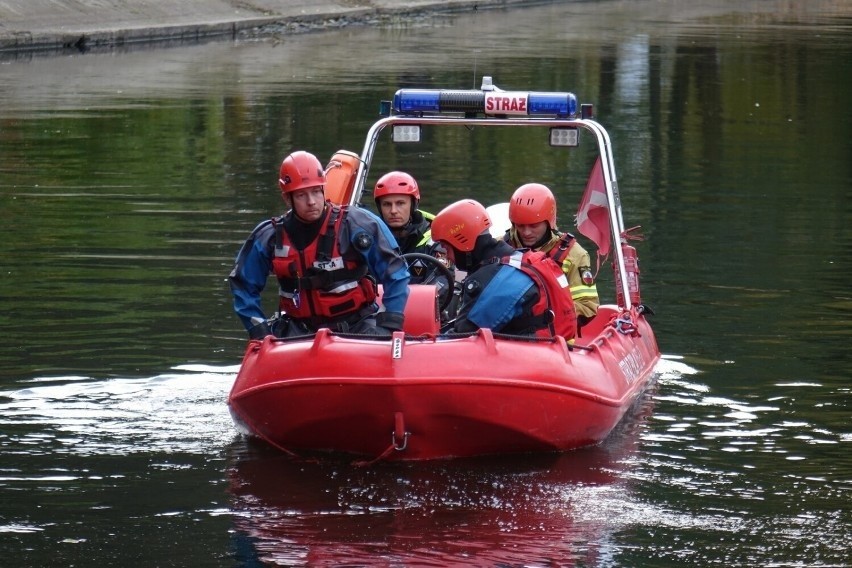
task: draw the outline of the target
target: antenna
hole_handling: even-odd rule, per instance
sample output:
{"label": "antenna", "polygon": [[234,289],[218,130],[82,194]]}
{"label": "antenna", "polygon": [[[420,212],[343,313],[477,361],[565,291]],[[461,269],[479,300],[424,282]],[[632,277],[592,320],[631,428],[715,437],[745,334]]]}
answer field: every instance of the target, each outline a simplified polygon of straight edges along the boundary
{"label": "antenna", "polygon": [[477,88],[477,60],[478,54],[481,50],[476,49],[473,50],[474,56],[473,77],[472,86],[473,90]]}

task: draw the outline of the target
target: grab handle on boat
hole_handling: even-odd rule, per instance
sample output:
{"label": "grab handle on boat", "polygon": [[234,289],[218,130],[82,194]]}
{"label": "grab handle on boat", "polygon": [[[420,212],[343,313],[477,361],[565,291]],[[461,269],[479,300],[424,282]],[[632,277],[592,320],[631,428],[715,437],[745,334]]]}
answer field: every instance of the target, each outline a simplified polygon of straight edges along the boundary
{"label": "grab handle on boat", "polygon": [[375,458],[369,461],[358,460],[352,463],[358,467],[370,466],[388,457],[394,450],[399,451],[406,450],[408,438],[412,433],[405,431],[403,412],[395,412],[394,417],[394,430],[391,437],[391,444],[379,455]]}
{"label": "grab handle on boat", "polygon": [[616,330],[620,333],[624,335],[638,335],[638,330],[636,326],[628,314],[626,314],[621,317],[617,318],[614,323]]}
{"label": "grab handle on boat", "polygon": [[406,449],[407,445],[407,441],[411,433],[406,431],[405,432],[404,417],[402,412],[396,412],[394,417],[395,419],[395,424],[394,431],[392,434],[392,445],[395,450],[402,451]]}

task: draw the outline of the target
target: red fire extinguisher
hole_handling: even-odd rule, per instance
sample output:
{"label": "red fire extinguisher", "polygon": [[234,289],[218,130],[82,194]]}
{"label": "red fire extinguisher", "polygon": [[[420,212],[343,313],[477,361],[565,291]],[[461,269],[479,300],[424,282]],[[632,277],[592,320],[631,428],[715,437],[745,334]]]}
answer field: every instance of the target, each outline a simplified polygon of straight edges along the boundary
{"label": "red fire extinguisher", "polygon": [[[639,268],[637,252],[634,247],[626,243],[622,243],[621,245],[625,266],[625,270],[630,298],[631,304],[636,307],[641,304],[640,288],[639,283]],[[624,296],[621,281],[620,272],[616,268],[615,273],[615,282],[617,305],[624,306]]]}

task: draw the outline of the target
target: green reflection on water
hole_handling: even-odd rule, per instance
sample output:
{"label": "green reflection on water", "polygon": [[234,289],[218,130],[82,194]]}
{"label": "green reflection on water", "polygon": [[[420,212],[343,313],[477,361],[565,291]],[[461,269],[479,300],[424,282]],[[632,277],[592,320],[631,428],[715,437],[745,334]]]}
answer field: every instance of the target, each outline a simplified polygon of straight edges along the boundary
{"label": "green reflection on water", "polygon": [[[26,63],[0,68],[4,104],[0,112],[0,296],[3,300],[0,384],[13,390],[29,379],[77,374],[97,380],[113,376],[152,376],[185,362],[236,364],[244,346],[244,334],[231,310],[225,279],[237,249],[255,223],[282,210],[275,184],[280,159],[292,149],[308,149],[327,159],[340,147],[359,152],[380,101],[402,86],[471,87],[473,65],[453,52],[476,58],[476,75],[491,74],[502,88],[575,91],[582,102],[595,102],[596,114],[612,135],[627,225],[641,224],[648,240],[639,243],[644,299],[656,309],[655,329],[664,352],[679,355],[702,372],[696,378],[663,377],[653,416],[626,473],[605,495],[610,518],[594,517],[596,499],[580,511],[594,527],[605,521],[615,565],[729,564],[842,563],[848,543],[848,442],[850,303],[850,161],[852,47],[842,21],[816,21],[782,12],[696,19],[678,26],[667,13],[652,22],[602,3],[580,3],[589,13],[565,15],[566,3],[553,3],[531,18],[460,20],[457,27],[349,32],[343,37],[288,40],[282,45],[243,45]],[[487,203],[505,200],[517,185],[535,178],[559,186],[566,201],[581,189],[559,185],[561,168],[584,167],[582,158],[539,155],[526,138],[501,135],[501,150],[474,132],[442,133],[433,149],[399,148],[379,156],[369,180],[390,168],[412,169],[424,190],[423,207],[432,211],[467,193]],[[221,541],[221,520],[197,522],[191,512],[158,523],[193,535],[210,526]],[[147,479],[144,464],[122,466],[148,480],[153,492],[174,482],[180,489],[205,483],[159,473]],[[81,517],[98,497],[74,488],[57,503]],[[203,489],[184,509],[202,508],[221,497],[221,488]],[[133,523],[151,541],[163,531],[155,520]],[[574,203],[562,201],[559,224],[570,229]],[[84,89],[71,80],[82,74],[105,80]],[[56,488],[45,482],[38,493],[48,505]],[[165,514],[174,509],[162,501],[144,511]],[[610,278],[602,274],[600,291],[611,298]],[[32,519],[46,523],[60,514],[40,513]],[[17,499],[15,511],[25,511],[30,502]],[[62,537],[78,538],[81,531],[66,529]],[[199,469],[208,481],[222,474]],[[169,559],[162,545],[152,555]]]}

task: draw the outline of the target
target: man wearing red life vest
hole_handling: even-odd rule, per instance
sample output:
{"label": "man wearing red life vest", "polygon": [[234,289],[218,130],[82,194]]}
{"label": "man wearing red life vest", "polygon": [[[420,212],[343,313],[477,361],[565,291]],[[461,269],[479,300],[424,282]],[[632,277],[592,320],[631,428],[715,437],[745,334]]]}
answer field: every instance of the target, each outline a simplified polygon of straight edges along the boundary
{"label": "man wearing red life vest", "polygon": [[557,264],[541,252],[517,251],[504,241],[496,239],[488,232],[491,222],[484,207],[474,200],[462,200],[450,205],[437,214],[432,223],[432,238],[446,247],[449,256],[458,269],[468,273],[462,285],[463,291],[462,300],[452,329],[456,332],[467,332],[489,327],[494,332],[545,337],[562,336],[569,340],[576,335],[576,317],[566,278]]}
{"label": "man wearing red life vest", "polygon": [[[234,308],[252,338],[257,339],[274,332],[278,337],[312,333],[324,326],[336,331],[385,336],[403,327],[403,313],[408,295],[409,272],[393,236],[380,218],[365,209],[334,205],[324,197],[325,172],[317,158],[308,152],[298,151],[286,157],[280,166],[279,187],[290,211],[281,216],[261,222],[253,231],[239,252],[229,280],[234,299]],[[270,273],[274,273],[279,283],[279,318],[271,330],[261,304],[261,294]],[[375,278],[383,284],[383,308],[379,311]]]}
{"label": "man wearing red life vest", "polygon": [[513,247],[545,252],[549,256],[560,266],[567,277],[580,326],[595,316],[600,302],[590,265],[590,254],[580,245],[572,234],[559,232],[556,223],[557,214],[555,197],[547,186],[537,183],[529,183],[521,186],[513,193],[509,205],[509,219],[512,225],[504,238]]}

